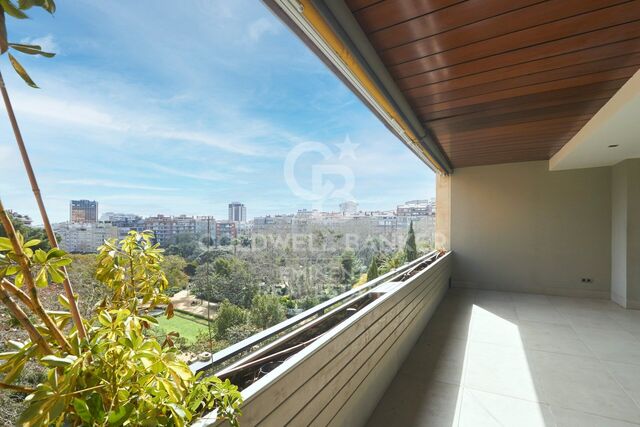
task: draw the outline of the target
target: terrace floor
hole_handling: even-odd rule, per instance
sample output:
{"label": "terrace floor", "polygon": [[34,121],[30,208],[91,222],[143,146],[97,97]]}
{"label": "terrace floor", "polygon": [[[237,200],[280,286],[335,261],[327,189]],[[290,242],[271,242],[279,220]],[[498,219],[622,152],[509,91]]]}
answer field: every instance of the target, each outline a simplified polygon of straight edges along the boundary
{"label": "terrace floor", "polygon": [[488,291],[454,290],[449,291],[368,422],[368,426],[559,426],[627,427],[640,425],[640,311],[622,309],[610,301]]}

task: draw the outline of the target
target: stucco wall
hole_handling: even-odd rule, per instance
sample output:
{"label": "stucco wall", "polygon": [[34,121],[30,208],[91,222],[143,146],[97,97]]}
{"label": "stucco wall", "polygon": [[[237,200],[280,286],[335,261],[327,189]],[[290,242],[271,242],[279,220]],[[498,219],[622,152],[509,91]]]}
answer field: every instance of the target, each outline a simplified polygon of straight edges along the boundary
{"label": "stucco wall", "polygon": [[[549,172],[547,161],[541,161],[455,169],[451,179],[451,247],[454,252],[453,286],[533,292],[563,295],[579,295],[610,298],[611,268],[611,172],[610,167],[554,172]],[[581,278],[592,278],[592,283],[582,283]]]}

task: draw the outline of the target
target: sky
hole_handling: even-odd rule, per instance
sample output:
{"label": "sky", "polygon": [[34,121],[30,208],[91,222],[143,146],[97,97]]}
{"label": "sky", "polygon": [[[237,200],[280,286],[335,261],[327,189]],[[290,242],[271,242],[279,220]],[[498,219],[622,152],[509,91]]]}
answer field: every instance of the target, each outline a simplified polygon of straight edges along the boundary
{"label": "sky", "polygon": [[[28,88],[12,69],[5,54],[0,59],[0,65],[52,222],[68,221],[70,199],[97,199],[101,213],[112,211],[145,215],[165,214],[211,215],[226,220],[228,202],[239,201],[246,205],[248,218],[314,208],[336,211],[340,202],[354,199],[363,210],[390,209],[407,200],[434,197],[435,174],[381,124],[377,118],[345,87],[307,47],[258,0],[124,1],[77,0],[59,3],[55,16],[32,10],[28,21],[8,20],[9,41],[37,44],[57,55],[51,59],[15,54],[41,89]],[[4,110],[0,114],[0,195],[6,208],[31,215],[39,223],[36,206]]]}

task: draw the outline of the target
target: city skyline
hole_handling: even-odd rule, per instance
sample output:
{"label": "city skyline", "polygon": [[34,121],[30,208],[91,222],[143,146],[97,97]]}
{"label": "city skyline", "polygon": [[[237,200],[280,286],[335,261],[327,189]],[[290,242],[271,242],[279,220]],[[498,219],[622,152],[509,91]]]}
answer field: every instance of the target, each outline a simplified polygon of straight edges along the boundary
{"label": "city skyline", "polygon": [[[203,217],[201,218],[210,217],[218,221],[231,221],[228,217],[228,212],[222,215],[218,216],[203,212],[192,213],[180,212],[173,214],[168,214],[165,212],[154,212],[150,214],[143,214],[133,211],[120,211],[104,210],[101,208],[97,213],[99,222],[110,221],[109,217],[114,216],[136,216],[142,218],[146,218],[159,216],[178,217],[182,216]],[[381,212],[394,212],[398,209],[406,205],[418,202],[435,203],[435,198],[428,198],[424,199],[418,199],[398,201],[391,207],[379,207],[375,209],[363,209],[355,202],[356,209],[348,213]],[[294,215],[303,212],[310,213],[314,211],[309,206],[296,209],[292,211],[276,211],[258,215],[246,215],[246,221],[249,222],[257,218],[285,215]],[[331,209],[318,211],[324,213],[347,213],[342,209],[344,204],[351,204],[355,201],[348,201],[335,206]],[[14,212],[14,214],[26,215],[30,218],[34,225],[41,225],[38,221],[38,216],[34,217],[28,214],[24,214],[20,212]],[[222,203],[228,207],[232,204],[238,203],[246,208],[246,204],[236,201],[228,203]],[[73,222],[68,216],[64,221],[53,221],[57,223]],[[102,203],[98,200],[85,200],[95,202],[102,207]],[[68,201],[73,202],[74,200]]]}

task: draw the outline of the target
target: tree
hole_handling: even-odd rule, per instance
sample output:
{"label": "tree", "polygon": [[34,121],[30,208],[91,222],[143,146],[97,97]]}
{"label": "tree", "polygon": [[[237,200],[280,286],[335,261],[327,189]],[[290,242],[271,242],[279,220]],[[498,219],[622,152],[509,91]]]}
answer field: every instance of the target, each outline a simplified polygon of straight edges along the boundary
{"label": "tree", "polygon": [[249,267],[245,262],[234,256],[225,256],[216,258],[211,265],[202,265],[198,267],[192,289],[198,298],[216,302],[227,300],[236,305],[244,307],[249,307],[257,289],[254,277],[250,274]]}
{"label": "tree", "polygon": [[367,280],[369,281],[374,279],[378,277],[379,275],[377,263],[378,262],[377,257],[378,256],[373,256],[371,263],[367,272]]}
{"label": "tree", "polygon": [[405,246],[405,251],[406,259],[409,263],[414,260],[419,256],[417,251],[415,234],[413,226],[413,221],[411,221],[409,230],[408,235]]}
{"label": "tree", "polygon": [[180,290],[185,289],[187,286],[189,281],[189,277],[185,272],[187,265],[187,263],[184,258],[176,255],[169,255],[165,256],[161,266],[166,276],[169,283],[169,288],[174,288]]}
{"label": "tree", "polygon": [[[18,214],[14,212],[8,212],[8,215],[16,231],[22,234],[27,241],[36,239],[41,242],[34,248],[48,251],[51,247],[47,239],[46,233],[44,229],[27,225],[26,222],[32,220],[27,216]],[[0,237],[6,237],[7,235],[4,228],[0,223]]]}
{"label": "tree", "polygon": [[240,238],[240,242],[241,246],[247,248],[247,247],[251,247],[252,243],[252,242],[251,238],[245,235],[242,235]]}
{"label": "tree", "polygon": [[280,302],[280,298],[273,295],[257,295],[253,298],[250,310],[250,322],[256,327],[260,329],[265,329],[283,321],[286,317],[284,308]]}
{"label": "tree", "polygon": [[216,337],[219,339],[227,340],[229,337],[228,333],[231,328],[240,326],[246,324],[248,319],[248,314],[246,310],[231,303],[227,300],[224,300],[219,306],[215,323]]}
{"label": "tree", "polygon": [[191,277],[195,276],[197,268],[197,264],[194,262],[188,262],[184,269],[185,274],[186,274],[190,277]]}
{"label": "tree", "polygon": [[198,240],[195,235],[186,233],[184,234],[180,234],[175,237],[175,242],[169,246],[166,250],[166,255],[177,255],[182,257],[186,259],[190,259],[194,257],[200,250],[200,245]]}
{"label": "tree", "polygon": [[316,297],[314,296],[308,296],[306,297],[300,301],[299,307],[304,310],[307,310],[314,307],[319,304],[320,304],[320,300]]}
{"label": "tree", "polygon": [[341,254],[339,262],[339,266],[338,277],[339,283],[345,285],[349,285],[352,283],[353,279],[357,266],[357,260],[354,253],[352,249],[347,249]]}
{"label": "tree", "polygon": [[220,238],[219,244],[222,246],[228,246],[231,244],[231,240],[228,236],[224,236]]}

